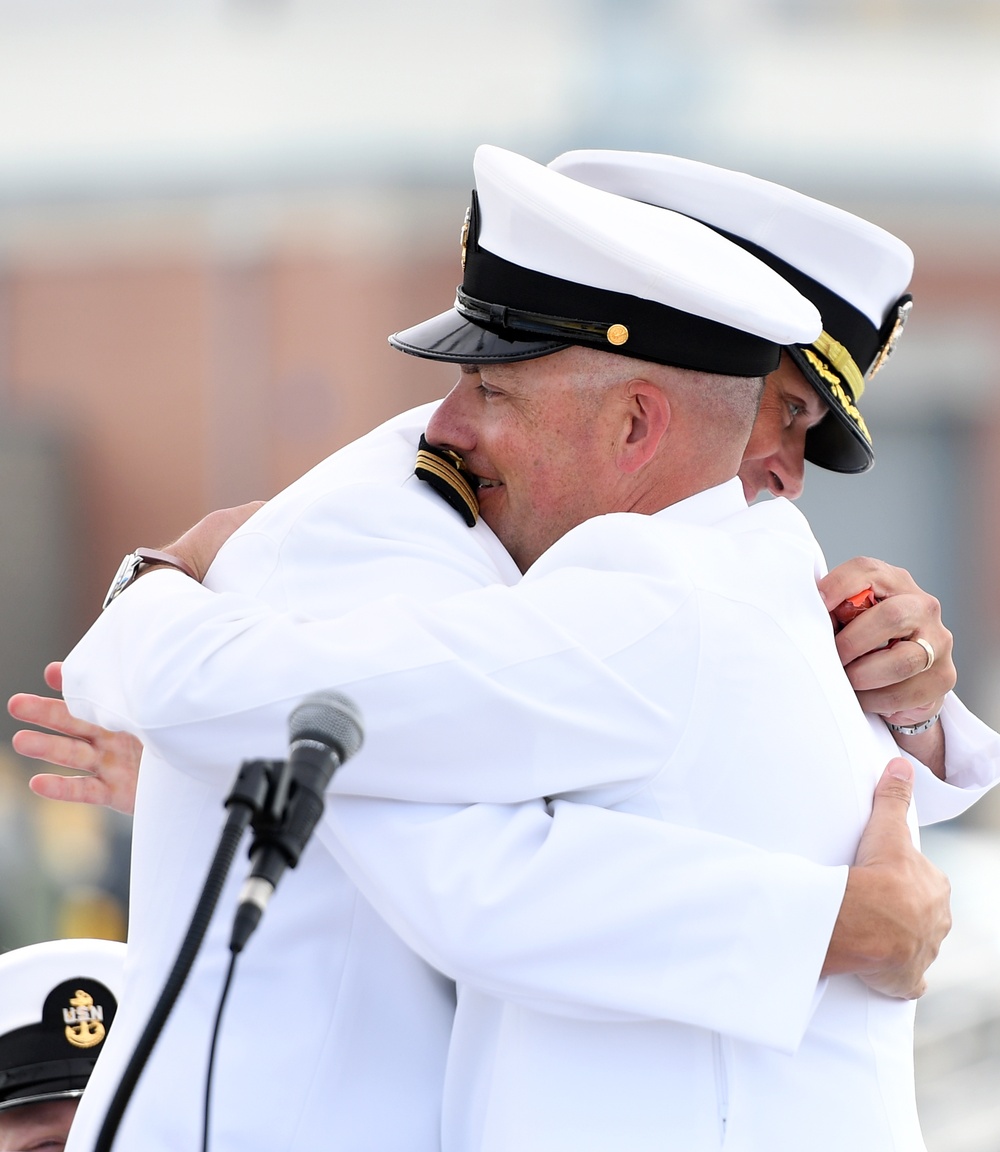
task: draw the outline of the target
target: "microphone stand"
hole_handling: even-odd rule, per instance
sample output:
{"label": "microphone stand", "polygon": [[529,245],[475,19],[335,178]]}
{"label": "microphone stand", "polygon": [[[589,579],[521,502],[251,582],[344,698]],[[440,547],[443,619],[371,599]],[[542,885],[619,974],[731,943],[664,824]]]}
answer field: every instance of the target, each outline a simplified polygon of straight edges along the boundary
{"label": "microphone stand", "polygon": [[[233,962],[255,929],[280,876],[287,867],[294,867],[323,810],[323,793],[338,765],[358,751],[363,741],[361,718],[354,702],[336,692],[328,691],[308,695],[289,716],[291,746],[288,760],[245,760],[224,806],[230,811],[189,927],[163,989],[116,1090],[95,1143],[94,1152],[109,1152],[132,1093],[199,952],[244,830],[251,824],[256,834],[252,847],[253,866],[240,900],[230,946]],[[207,1138],[208,1099],[206,1095],[205,1142]]]}
{"label": "microphone stand", "polygon": [[188,929],[162,991],[125,1070],[110,1104],[94,1147],[94,1152],[110,1152],[111,1148],[130,1098],[190,971],[203,941],[242,836],[248,825],[273,828],[287,799],[287,775],[284,761],[253,760],[244,762],[225,804],[229,813]]}

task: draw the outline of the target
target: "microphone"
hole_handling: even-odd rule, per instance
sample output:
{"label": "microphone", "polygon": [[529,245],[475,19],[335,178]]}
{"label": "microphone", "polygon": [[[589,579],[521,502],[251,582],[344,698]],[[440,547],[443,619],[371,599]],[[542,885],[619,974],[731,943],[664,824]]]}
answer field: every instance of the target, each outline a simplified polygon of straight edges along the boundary
{"label": "microphone", "polygon": [[308,696],[294,709],[289,718],[290,753],[275,788],[275,818],[259,830],[251,848],[252,867],[241,891],[229,949],[235,954],[240,952],[256,927],[279,880],[288,866],[294,868],[323,811],[325,790],[337,768],[359,750],[364,739],[360,713],[353,701],[335,691],[323,691]]}

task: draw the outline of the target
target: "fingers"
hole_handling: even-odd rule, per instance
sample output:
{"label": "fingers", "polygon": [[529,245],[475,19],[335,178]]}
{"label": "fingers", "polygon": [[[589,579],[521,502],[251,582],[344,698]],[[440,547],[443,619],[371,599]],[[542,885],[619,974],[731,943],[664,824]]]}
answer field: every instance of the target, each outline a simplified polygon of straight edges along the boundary
{"label": "fingers", "polygon": [[12,739],[14,750],[25,757],[42,760],[52,764],[75,771],[90,772],[96,771],[98,766],[98,755],[96,749],[89,742],[73,737],[62,736],[30,730],[19,730]]}
{"label": "fingers", "polygon": [[[956,672],[949,658],[939,669],[937,661],[930,670],[907,678],[903,661],[897,657],[886,660],[879,654],[872,654],[852,663],[846,670],[848,677],[858,696],[862,709],[866,712],[889,718],[895,723],[918,723],[941,710],[945,695],[955,686]],[[907,644],[906,648],[917,647]]]}
{"label": "fingers", "polygon": [[921,997],[926,993],[928,985],[925,975],[921,973],[908,974],[895,972],[890,976],[881,972],[869,974],[861,973],[857,974],[862,981],[874,990],[891,997],[900,999],[915,1000]]}
{"label": "fingers", "polygon": [[[877,650],[894,641],[906,639],[918,635],[932,643],[936,657],[951,658],[952,636],[942,623],[940,603],[932,596],[918,589],[913,592],[900,593],[880,597],[875,605],[858,615],[837,633],[837,647],[844,665],[865,654]],[[915,664],[914,671],[922,671],[927,657],[926,651],[921,658],[917,647],[909,653]]]}
{"label": "fingers", "polygon": [[900,685],[904,682],[919,679],[919,685],[911,685],[908,692],[920,687],[925,698],[943,695],[954,686],[956,675],[949,644],[939,660],[936,647],[934,660],[928,667],[928,654],[925,648],[914,640],[900,640],[892,641],[888,647],[874,650],[846,663],[845,670],[855,691],[867,691]]}
{"label": "fingers", "polygon": [[908,809],[912,799],[913,779],[913,768],[909,761],[901,757],[896,757],[889,762],[875,789],[871,817],[860,842],[855,863],[859,865],[869,865],[883,858],[887,852],[908,851],[912,846],[911,836],[906,822]]}
{"label": "fingers", "polygon": [[[917,586],[908,572],[869,558],[858,558],[837,567],[818,585],[827,607],[835,606],[869,584],[874,590],[879,601],[842,628],[835,637],[840,658],[865,711],[893,716],[895,723],[916,723],[939,710],[944,696],[955,686],[957,675],[952,657],[953,636],[942,622],[940,602]],[[917,636],[932,647],[935,659],[929,668],[927,650],[915,641]]]}
{"label": "fingers", "polygon": [[90,739],[100,731],[97,727],[73,716],[62,699],[43,697],[25,693],[17,693],[8,702],[8,712],[15,719],[50,729],[54,731],[80,739]]}
{"label": "fingers", "polygon": [[51,689],[61,694],[63,689],[62,668],[62,661],[49,663],[44,670],[44,679],[47,686]]}
{"label": "fingers", "polygon": [[47,799],[76,803],[84,803],[105,806],[110,804],[111,794],[106,784],[96,777],[90,776],[77,776],[67,777],[54,774],[38,774],[29,779],[29,788],[36,794]]}
{"label": "fingers", "polygon": [[844,898],[824,966],[825,974],[855,973],[871,987],[889,996],[912,999],[921,996],[926,987],[925,975],[951,925],[949,884],[946,877],[914,848],[906,820],[912,793],[913,768],[906,759],[896,758],[889,762],[875,790],[871,818],[861,838],[854,866],[850,870]]}
{"label": "fingers", "polygon": [[[65,778],[54,773],[39,774],[29,783],[33,792],[47,798],[73,802],[105,805],[127,814],[134,810],[136,783],[142,749],[141,743],[127,732],[113,732],[73,717],[63,700],[19,692],[9,700],[8,709],[13,718],[50,730],[23,729],[13,734],[12,745],[17,753],[84,775]],[[54,689],[61,684],[61,665],[57,663],[46,668],[46,679]]]}
{"label": "fingers", "polygon": [[918,587],[906,570],[893,567],[881,561],[866,557],[858,557],[843,563],[834,568],[818,582],[818,589],[829,612],[849,597],[870,585],[879,599],[918,589]]}
{"label": "fingers", "polygon": [[873,818],[877,813],[884,814],[889,811],[891,819],[900,819],[905,823],[907,810],[912,799],[914,772],[912,764],[903,757],[894,757],[887,765],[876,787],[873,800]]}

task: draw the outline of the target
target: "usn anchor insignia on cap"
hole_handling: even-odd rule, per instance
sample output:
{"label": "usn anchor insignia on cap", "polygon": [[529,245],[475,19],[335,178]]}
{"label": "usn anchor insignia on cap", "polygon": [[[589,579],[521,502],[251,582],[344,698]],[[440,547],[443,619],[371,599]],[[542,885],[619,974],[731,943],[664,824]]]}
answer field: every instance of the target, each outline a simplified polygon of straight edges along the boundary
{"label": "usn anchor insignia on cap", "polygon": [[65,1035],[68,1042],[76,1048],[93,1048],[104,1039],[106,1031],[103,1021],[104,1015],[103,1007],[95,1004],[92,996],[84,990],[78,989],[70,1000],[69,1007],[63,1009],[63,1018],[66,1024]]}

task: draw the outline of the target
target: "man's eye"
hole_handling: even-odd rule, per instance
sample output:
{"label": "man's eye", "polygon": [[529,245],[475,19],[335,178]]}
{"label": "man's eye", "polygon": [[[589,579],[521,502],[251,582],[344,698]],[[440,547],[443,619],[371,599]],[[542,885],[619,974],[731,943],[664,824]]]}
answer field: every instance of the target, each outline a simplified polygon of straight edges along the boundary
{"label": "man's eye", "polygon": [[791,421],[804,414],[806,410],[805,406],[793,401],[787,401],[787,407]]}
{"label": "man's eye", "polygon": [[481,395],[488,399],[498,395],[500,393],[481,382],[477,386]]}

